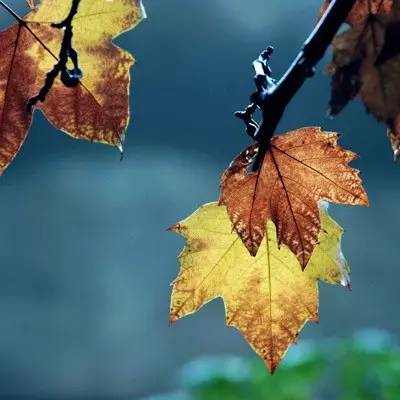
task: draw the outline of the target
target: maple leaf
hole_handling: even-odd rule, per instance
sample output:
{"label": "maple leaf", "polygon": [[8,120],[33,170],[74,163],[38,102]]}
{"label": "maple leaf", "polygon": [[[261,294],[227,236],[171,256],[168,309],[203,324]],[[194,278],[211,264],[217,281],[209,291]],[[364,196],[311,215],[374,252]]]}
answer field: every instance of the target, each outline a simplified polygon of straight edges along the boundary
{"label": "maple leaf", "polygon": [[[367,19],[369,15],[374,14],[388,14],[392,13],[396,0],[357,0],[355,3],[346,20],[347,23],[351,25],[356,25],[362,23]],[[320,18],[323,15],[329,6],[332,0],[325,0],[320,10]]]}
{"label": "maple leaf", "polygon": [[214,202],[201,207],[189,217],[169,229],[183,235],[187,241],[186,246],[179,257],[181,266],[179,274],[173,283],[170,314],[171,323],[198,310],[204,305],[216,298],[221,297],[225,303],[226,322],[228,326],[236,327],[244,336],[256,353],[264,360],[270,371],[274,372],[290,345],[295,342],[300,331],[308,320],[318,322],[318,278],[334,285],[340,283],[349,287],[349,270],[340,248],[342,229],[328,215],[324,206],[320,209],[323,228],[319,240],[319,244],[315,249],[306,270],[302,271],[294,254],[285,246],[278,247],[276,239],[276,230],[272,222],[269,222],[260,250],[255,258],[250,256],[237,234],[231,228],[231,224],[225,208]]}
{"label": "maple leaf", "polygon": [[367,110],[379,120],[387,124],[392,145],[395,156],[399,153],[400,127],[400,47],[398,39],[400,32],[400,17],[378,15],[370,18],[363,24],[358,25],[337,36],[332,43],[334,49],[332,62],[328,67],[327,71],[332,77],[332,90],[330,104],[330,114],[337,115],[351,99],[352,101],[356,96],[360,96],[365,105]]}
{"label": "maple leaf", "polygon": [[[125,130],[129,119],[129,70],[134,61],[132,56],[112,43],[113,38],[133,27],[143,19],[145,15],[140,0],[86,0],[81,2],[78,11],[73,20],[73,47],[78,52],[80,65],[84,75],[79,84],[74,87],[67,87],[61,81],[60,76],[56,78],[44,102],[37,102],[36,107],[41,110],[52,124],[72,137],[121,147]],[[45,84],[46,74],[53,69],[60,51],[64,30],[52,28],[52,23],[63,21],[70,12],[72,1],[42,0],[38,6],[26,16],[22,22],[13,25],[0,33],[0,53],[2,57],[0,68],[0,173],[6,168],[16,155],[24,141],[32,120],[32,113],[27,110],[28,100],[35,96]]]}
{"label": "maple leaf", "polygon": [[359,205],[368,205],[368,200],[358,175],[358,170],[349,167],[348,163],[356,158],[356,154],[343,149],[337,144],[338,134],[325,132],[315,126],[300,129],[272,139],[258,172],[247,172],[258,150],[258,144],[251,146],[236,158],[225,172],[221,180],[221,190],[220,203],[226,206],[234,228],[251,254],[256,255],[264,235],[267,221],[271,220],[276,224],[279,244],[286,244],[294,253],[304,269],[317,242],[321,227],[318,206],[318,200],[326,200],[336,203]]}

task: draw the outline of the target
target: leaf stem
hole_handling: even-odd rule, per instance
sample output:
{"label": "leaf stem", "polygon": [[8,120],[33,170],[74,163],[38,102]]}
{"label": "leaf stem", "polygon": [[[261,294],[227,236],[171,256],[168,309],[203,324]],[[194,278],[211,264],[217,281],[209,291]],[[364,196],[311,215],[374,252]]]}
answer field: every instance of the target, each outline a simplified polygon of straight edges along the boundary
{"label": "leaf stem", "polygon": [[313,76],[316,64],[320,61],[341,25],[346,19],[356,0],[332,0],[328,8],[312,32],[304,43],[302,48],[284,75],[270,91],[266,92],[261,104],[262,120],[260,127],[254,139],[261,144],[253,166],[253,170],[257,171],[261,164],[277,126],[281,119],[287,106],[308,78]]}

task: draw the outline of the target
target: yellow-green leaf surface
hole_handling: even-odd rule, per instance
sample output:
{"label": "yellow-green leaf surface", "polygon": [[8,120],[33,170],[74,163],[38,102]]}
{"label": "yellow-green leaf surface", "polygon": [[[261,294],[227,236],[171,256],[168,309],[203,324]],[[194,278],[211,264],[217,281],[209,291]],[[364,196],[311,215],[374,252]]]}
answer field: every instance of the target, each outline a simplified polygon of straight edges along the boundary
{"label": "yellow-green leaf surface", "polygon": [[227,325],[235,327],[241,332],[257,354],[262,357],[271,372],[275,370],[290,345],[296,341],[299,332],[308,320],[318,321],[318,279],[334,284],[349,285],[348,268],[340,248],[342,229],[328,215],[325,208],[320,208],[322,227],[319,243],[315,249],[304,273],[295,255],[284,245],[278,248],[275,227],[272,222],[268,223],[266,235],[256,256],[251,256],[236,233],[233,229],[225,207],[211,203],[203,206],[186,219],[175,225],[170,229],[183,235],[187,241],[186,246],[179,257],[181,265],[180,273],[173,283],[170,314],[170,322],[195,312],[208,302],[218,297],[224,300]]}
{"label": "yellow-green leaf surface", "polygon": [[[66,87],[58,76],[43,102],[38,102],[35,107],[41,110],[54,126],[73,137],[118,146],[121,150],[124,136],[129,120],[129,94],[130,68],[134,62],[132,55],[111,42],[115,37],[136,26],[146,16],[140,0],[81,0],[77,12],[72,21],[73,32],[72,45],[78,54],[80,68],[84,74],[80,84],[74,87]],[[27,109],[27,103],[32,96],[36,96],[45,83],[46,75],[58,61],[64,30],[52,28],[52,23],[64,21],[70,11],[73,0],[41,0],[24,19],[24,24],[16,23],[0,33],[0,52],[2,59],[0,66],[0,173],[4,170],[14,158],[25,140],[33,115]]]}
{"label": "yellow-green leaf surface", "polygon": [[[78,11],[73,21],[73,46],[78,53],[80,65],[84,75],[81,87],[76,90],[67,89],[58,79],[44,104],[43,110],[49,120],[58,128],[76,137],[109,144],[120,145],[129,119],[129,71],[134,62],[132,55],[112,43],[113,38],[134,27],[146,16],[140,0],[81,0]],[[68,14],[71,7],[71,1],[49,0],[42,0],[38,6],[27,18],[33,30],[37,25],[38,35],[54,54],[58,54],[60,47],[60,35],[53,29],[50,36],[46,35],[47,30],[41,31],[40,26],[47,27],[49,22],[62,21]],[[54,58],[37,41],[28,52],[39,61],[38,67],[42,80],[54,64]],[[78,102],[81,112],[77,113],[75,107]]]}

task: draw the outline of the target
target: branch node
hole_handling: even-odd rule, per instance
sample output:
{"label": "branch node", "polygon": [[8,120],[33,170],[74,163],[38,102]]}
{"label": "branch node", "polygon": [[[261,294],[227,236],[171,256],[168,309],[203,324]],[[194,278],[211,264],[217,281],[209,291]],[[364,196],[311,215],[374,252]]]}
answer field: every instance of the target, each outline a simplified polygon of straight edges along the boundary
{"label": "branch node", "polygon": [[[64,30],[58,62],[56,63],[51,71],[47,73],[44,84],[37,95],[30,98],[27,103],[27,111],[32,112],[33,108],[39,101],[44,102],[47,95],[53,86],[56,78],[60,74],[61,82],[67,87],[76,87],[81,81],[83,74],[79,67],[78,52],[72,47],[73,27],[72,23],[74,18],[78,11],[80,0],[73,0],[69,14],[64,20],[58,23],[52,23],[51,27],[55,29],[62,29]],[[68,61],[71,61],[73,65],[72,69],[67,68]]]}
{"label": "branch node", "polygon": [[[252,166],[252,171],[258,171],[271,140],[287,106],[306,80],[315,74],[315,67],[324,54],[342,24],[346,19],[356,0],[332,0],[324,15],[304,43],[302,48],[282,78],[277,82],[271,77],[272,73],[269,63],[272,54],[274,50],[272,46],[268,46],[253,63],[256,74],[254,79],[257,90],[250,97],[251,104],[243,111],[234,114],[243,120],[246,126],[246,131],[253,139],[259,143],[259,151]],[[259,124],[252,119],[252,115],[256,109],[260,109],[262,114],[262,120]]]}
{"label": "branch node", "polygon": [[254,82],[257,90],[251,94],[250,99],[251,103],[246,107],[244,111],[236,111],[234,115],[243,121],[245,125],[247,134],[254,140],[256,140],[260,125],[252,117],[256,110],[261,108],[265,102],[265,100],[269,94],[274,88],[276,84],[275,80],[272,77],[272,70],[269,64],[270,58],[274,51],[273,46],[269,46],[261,52],[259,56],[252,64],[255,71]]}

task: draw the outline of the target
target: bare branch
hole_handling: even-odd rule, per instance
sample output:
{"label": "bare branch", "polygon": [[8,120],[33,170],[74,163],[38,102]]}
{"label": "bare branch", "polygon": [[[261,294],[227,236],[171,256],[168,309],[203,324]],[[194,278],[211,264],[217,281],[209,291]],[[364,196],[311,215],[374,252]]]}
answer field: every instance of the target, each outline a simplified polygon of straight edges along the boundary
{"label": "bare branch", "polygon": [[[70,11],[67,17],[59,23],[53,23],[51,26],[56,29],[63,29],[64,33],[58,60],[51,71],[48,72],[43,86],[40,90],[38,94],[29,99],[27,105],[27,109],[30,113],[39,101],[44,102],[48,93],[51,89],[57,76],[60,74],[60,77],[63,84],[68,87],[74,87],[78,85],[82,77],[82,72],[79,67],[78,58],[78,54],[72,45],[73,31],[73,27],[72,23],[74,18],[78,11],[80,0],[72,0],[72,3]],[[68,69],[67,65],[70,59],[73,65],[73,69]]]}
{"label": "bare branch", "polygon": [[320,61],[335,35],[342,24],[346,19],[356,0],[333,0],[313,31],[304,43],[302,48],[285,74],[276,84],[270,84],[259,94],[258,105],[262,112],[262,121],[254,137],[255,140],[260,143],[260,148],[253,165],[253,170],[257,170],[260,166],[271,139],[275,132],[276,128],[282,117],[286,108],[292,99],[308,78],[313,76],[316,64]]}

